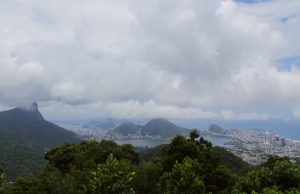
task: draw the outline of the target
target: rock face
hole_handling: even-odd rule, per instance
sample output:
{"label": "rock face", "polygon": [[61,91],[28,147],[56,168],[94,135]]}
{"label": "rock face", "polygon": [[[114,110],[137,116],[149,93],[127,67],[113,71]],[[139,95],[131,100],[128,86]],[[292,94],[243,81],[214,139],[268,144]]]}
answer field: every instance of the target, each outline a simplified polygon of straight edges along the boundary
{"label": "rock face", "polygon": [[211,124],[208,129],[209,131],[214,133],[221,134],[225,134],[226,130],[215,124]]}
{"label": "rock face", "polygon": [[40,112],[39,112],[37,103],[33,103],[28,107],[21,107],[1,112],[0,113],[0,151],[1,155],[0,160],[0,166],[5,172],[8,177],[9,178],[13,179],[20,175],[24,175],[28,173],[33,173],[38,170],[44,162],[43,157],[45,150],[68,142],[71,143],[79,143],[80,141],[73,132],[68,131],[52,123],[45,120]]}

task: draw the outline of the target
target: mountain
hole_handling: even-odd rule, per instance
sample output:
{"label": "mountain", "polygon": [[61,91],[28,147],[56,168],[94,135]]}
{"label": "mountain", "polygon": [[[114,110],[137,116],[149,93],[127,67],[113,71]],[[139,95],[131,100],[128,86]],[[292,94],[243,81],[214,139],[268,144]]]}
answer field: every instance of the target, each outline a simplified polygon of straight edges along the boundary
{"label": "mountain", "polygon": [[224,129],[219,126],[215,124],[211,124],[208,129],[209,131],[215,133],[220,134],[224,134],[225,133],[225,129]]}
{"label": "mountain", "polygon": [[148,135],[152,136],[159,135],[162,137],[171,137],[175,135],[176,134],[181,134],[185,129],[174,124],[165,119],[157,118],[159,119],[153,119],[151,120],[142,127],[142,134],[144,135]]}
{"label": "mountain", "polygon": [[114,129],[114,131],[123,135],[133,134],[138,132],[140,131],[142,135],[156,136],[158,135],[164,138],[169,138],[177,134],[181,134],[187,130],[187,129],[178,126],[172,123],[165,119],[157,118],[159,119],[153,119],[148,122],[144,125],[138,125],[131,123],[125,123]]}
{"label": "mountain", "polygon": [[129,123],[125,123],[121,125],[114,129],[114,132],[118,133],[122,135],[134,134],[137,133],[137,132],[142,130],[142,126],[135,124],[131,122],[127,122]]}
{"label": "mountain", "polygon": [[72,143],[79,143],[80,141],[73,132],[68,131],[52,123],[45,120],[40,112],[39,112],[37,103],[33,103],[31,106],[24,108],[16,108],[6,111],[0,112],[0,151],[1,155],[0,160],[0,166],[4,171],[7,177],[12,180],[21,175],[25,175],[31,173],[37,173],[45,162],[43,158],[44,153],[47,149],[52,148],[67,142]]}

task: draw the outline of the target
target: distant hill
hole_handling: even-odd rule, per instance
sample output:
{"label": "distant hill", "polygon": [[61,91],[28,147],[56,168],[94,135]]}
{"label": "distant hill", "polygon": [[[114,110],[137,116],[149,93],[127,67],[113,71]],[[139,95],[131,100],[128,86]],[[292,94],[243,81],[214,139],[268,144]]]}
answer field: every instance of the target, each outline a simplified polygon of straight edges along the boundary
{"label": "distant hill", "polygon": [[98,125],[95,125],[101,129],[111,129],[115,127],[116,127],[116,123],[115,122],[112,118],[107,118],[104,122]]}
{"label": "distant hill", "polygon": [[159,119],[153,119],[151,120],[142,127],[142,134],[145,135],[150,135],[152,136],[159,135],[162,137],[171,137],[175,135],[176,134],[181,134],[185,129],[174,124],[165,119],[157,118]]}
{"label": "distant hill", "polygon": [[224,129],[219,126],[215,124],[211,124],[209,127],[208,131],[215,133],[222,134],[226,133],[225,132],[225,129]]}
{"label": "distant hill", "polygon": [[72,143],[79,143],[80,141],[73,132],[68,131],[52,123],[45,120],[38,109],[37,103],[33,103],[30,108],[17,108],[1,112],[0,113],[0,151],[1,155],[0,160],[0,166],[4,171],[7,177],[12,180],[21,175],[25,175],[31,173],[36,173],[42,166],[45,162],[43,158],[44,153],[47,149],[52,148],[67,142]]}
{"label": "distant hill", "polygon": [[121,125],[114,129],[114,132],[118,133],[122,135],[134,134],[137,133],[137,132],[142,130],[142,126],[129,122],[130,123],[125,123]]}
{"label": "distant hill", "polygon": [[114,129],[114,131],[123,135],[126,135],[135,133],[139,131],[140,131],[142,135],[145,135],[154,136],[158,135],[164,138],[169,138],[177,134],[181,134],[187,131],[187,129],[178,126],[172,123],[165,119],[157,118],[159,119],[153,119],[148,122],[144,125],[138,125],[131,123],[125,123]]}

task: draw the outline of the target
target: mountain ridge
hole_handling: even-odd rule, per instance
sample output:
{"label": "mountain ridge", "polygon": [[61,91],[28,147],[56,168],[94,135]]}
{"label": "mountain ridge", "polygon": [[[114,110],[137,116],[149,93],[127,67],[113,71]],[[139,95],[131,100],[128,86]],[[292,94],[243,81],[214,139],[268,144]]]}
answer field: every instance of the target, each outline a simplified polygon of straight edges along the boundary
{"label": "mountain ridge", "polygon": [[0,112],[0,151],[1,155],[0,160],[0,166],[5,172],[9,179],[12,180],[21,175],[25,175],[29,173],[36,173],[44,164],[43,154],[48,149],[67,143],[78,143],[81,141],[74,133],[45,120],[41,113],[39,112],[37,103],[33,103],[32,109],[16,108]]}
{"label": "mountain ridge", "polygon": [[145,124],[144,125],[140,125],[129,122],[128,123],[124,123],[116,128],[115,127],[114,131],[123,135],[133,134],[139,132],[144,136],[146,135],[151,136],[156,136],[158,135],[164,138],[169,138],[177,134],[180,134],[187,130],[189,130],[182,127],[180,127],[171,122],[166,119],[160,118],[154,118],[156,119],[152,119]]}

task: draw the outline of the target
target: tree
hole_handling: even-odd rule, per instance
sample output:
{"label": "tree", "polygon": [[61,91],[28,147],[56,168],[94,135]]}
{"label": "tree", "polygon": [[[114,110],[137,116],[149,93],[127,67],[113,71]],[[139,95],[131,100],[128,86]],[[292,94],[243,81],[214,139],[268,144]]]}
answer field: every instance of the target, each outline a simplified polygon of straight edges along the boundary
{"label": "tree", "polygon": [[182,136],[177,135],[173,138],[170,144],[169,144],[163,148],[162,157],[162,166],[164,171],[171,171],[173,167],[173,165],[177,162],[181,163],[186,157],[188,157],[192,159],[196,159],[200,162],[206,161],[205,160],[205,156],[203,152],[198,147],[195,142],[186,139]]}
{"label": "tree", "polygon": [[155,159],[151,161],[144,163],[137,167],[136,171],[136,175],[134,181],[134,190],[135,190],[137,194],[156,194],[160,193],[159,183],[160,177],[161,177],[163,173],[162,168],[159,162],[155,161]]}
{"label": "tree", "polygon": [[225,166],[221,166],[217,157],[212,154],[212,146],[211,142],[207,141],[203,137],[195,138],[199,136],[196,131],[191,131],[189,140],[181,136],[176,136],[172,139],[171,143],[165,146],[163,150],[162,157],[162,166],[164,171],[169,172],[171,171],[175,163],[182,163],[184,159],[188,157],[193,160],[197,161],[203,171],[198,174],[204,182],[207,192],[218,193],[222,192],[227,194],[235,184],[236,178],[232,172]]}
{"label": "tree", "polygon": [[176,162],[171,172],[165,172],[163,176],[162,175],[161,186],[164,194],[198,194],[205,193],[205,187],[203,182],[199,175],[198,175],[201,170],[201,167],[198,162],[189,158],[185,158],[183,162],[183,163]]}
{"label": "tree", "polygon": [[69,172],[71,168],[71,164],[80,156],[79,152],[78,145],[72,144],[66,144],[57,148],[49,150],[46,154],[45,157],[45,159],[49,161],[49,163],[59,170],[63,173],[67,173]]}
{"label": "tree", "polygon": [[13,185],[11,185],[8,187],[6,192],[3,193],[16,194],[30,194],[34,193],[37,194],[41,194],[43,193],[39,188],[38,180],[37,177],[29,176],[31,177],[19,177]]}
{"label": "tree", "polygon": [[105,164],[100,164],[98,165],[96,170],[92,172],[92,180],[91,184],[92,188],[92,193],[105,194],[111,193],[116,194],[133,194],[135,193],[131,184],[132,184],[135,174],[131,165],[128,161],[124,161],[124,160],[119,161],[111,155],[110,155],[107,160]]}
{"label": "tree", "polygon": [[291,190],[296,190],[300,188],[300,166],[297,165],[290,162],[288,158],[273,157],[271,157],[263,164],[256,169],[250,172],[244,177],[241,180],[237,185],[237,186],[240,191],[249,193],[253,191],[260,193],[263,193],[266,189],[275,188],[281,192],[287,192]]}
{"label": "tree", "polygon": [[69,173],[71,169],[83,170],[81,169],[90,170],[96,168],[97,164],[105,163],[110,154],[113,154],[116,159],[121,160],[127,160],[135,164],[139,163],[139,158],[138,154],[134,149],[132,145],[119,145],[112,141],[103,140],[99,143],[95,141],[82,141],[79,145],[71,144],[66,144],[62,146],[52,149],[45,154],[45,159],[49,161],[49,165],[54,167],[59,170],[63,173]]}
{"label": "tree", "polygon": [[191,131],[190,134],[190,140],[194,142],[196,142],[196,141],[200,136],[196,129],[195,129]]}
{"label": "tree", "polygon": [[5,180],[3,171],[0,167],[0,193],[3,193],[4,192],[5,184],[6,183]]}
{"label": "tree", "polygon": [[230,171],[227,167],[220,165],[218,165],[213,169],[209,171],[204,171],[205,174],[204,179],[205,184],[206,188],[207,191],[212,193],[225,194],[230,193],[236,182],[237,176]]}

